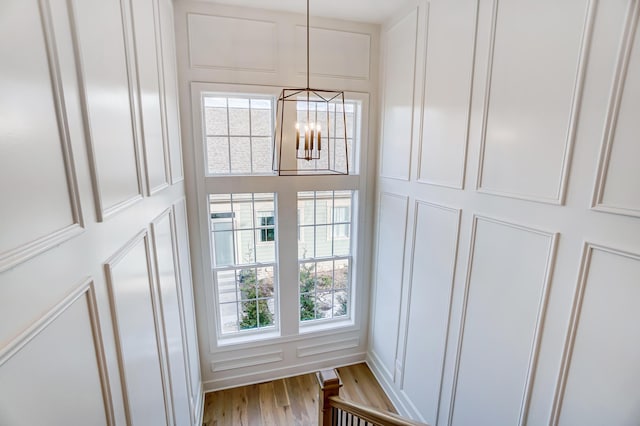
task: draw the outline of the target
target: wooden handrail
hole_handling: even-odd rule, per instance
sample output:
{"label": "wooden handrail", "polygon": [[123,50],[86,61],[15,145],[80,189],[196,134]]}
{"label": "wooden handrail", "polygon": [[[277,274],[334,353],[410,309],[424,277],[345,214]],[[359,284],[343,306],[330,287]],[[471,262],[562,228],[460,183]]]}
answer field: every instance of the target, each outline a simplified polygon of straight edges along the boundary
{"label": "wooden handrail", "polygon": [[328,398],[330,407],[336,408],[352,414],[361,419],[376,425],[393,426],[429,426],[426,424],[408,419],[394,413],[382,411],[371,407],[343,399],[338,396],[333,396]]}
{"label": "wooden handrail", "polygon": [[332,421],[332,409],[340,410],[362,420],[375,425],[386,426],[429,426],[426,424],[408,419],[394,413],[388,412],[371,407],[365,405],[342,399],[339,395],[339,390],[342,385],[339,375],[336,370],[323,370],[315,373],[320,387],[319,410],[319,426],[325,426],[336,425]]}

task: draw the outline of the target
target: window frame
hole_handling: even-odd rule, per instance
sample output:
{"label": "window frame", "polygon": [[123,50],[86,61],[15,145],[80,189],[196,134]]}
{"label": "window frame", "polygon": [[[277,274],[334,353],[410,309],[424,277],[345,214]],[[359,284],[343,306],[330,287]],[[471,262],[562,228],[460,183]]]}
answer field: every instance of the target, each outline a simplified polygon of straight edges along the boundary
{"label": "window frame", "polygon": [[[345,332],[359,330],[365,318],[368,289],[364,281],[370,274],[364,267],[370,253],[371,235],[359,231],[359,224],[370,224],[370,212],[373,205],[373,198],[368,180],[376,153],[367,148],[369,123],[369,95],[365,93],[345,92],[345,100],[358,102],[356,119],[360,121],[360,126],[355,126],[354,135],[355,144],[350,165],[350,175],[301,177],[293,176],[289,177],[272,175],[208,175],[204,128],[204,109],[202,105],[202,96],[208,93],[224,93],[231,96],[247,94],[265,95],[277,98],[282,87],[191,82],[193,145],[189,148],[194,158],[196,195],[199,210],[195,214],[199,218],[201,259],[199,263],[204,291],[207,328],[211,350],[228,346],[239,347],[252,347],[265,340],[280,342],[334,333],[338,330]],[[219,322],[218,303],[211,267],[213,258],[209,235],[209,222],[206,212],[208,194],[245,193],[275,192],[277,201],[275,214],[278,230],[276,237],[279,248],[276,254],[276,269],[280,286],[276,302],[280,309],[275,330],[268,332],[259,330],[243,332],[243,336],[222,335]],[[352,240],[352,252],[349,315],[347,319],[324,321],[320,324],[301,324],[299,320],[299,310],[297,206],[297,192],[323,190],[352,190],[356,192],[351,213],[352,221],[350,232]],[[295,309],[282,308],[293,305]]]}

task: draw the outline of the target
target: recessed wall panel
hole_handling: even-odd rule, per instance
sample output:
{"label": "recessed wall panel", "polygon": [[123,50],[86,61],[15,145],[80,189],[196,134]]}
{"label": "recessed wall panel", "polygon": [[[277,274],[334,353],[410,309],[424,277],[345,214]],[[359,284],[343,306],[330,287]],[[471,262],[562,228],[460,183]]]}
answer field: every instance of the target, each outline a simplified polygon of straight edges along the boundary
{"label": "recessed wall panel", "polygon": [[188,14],[188,20],[190,61],[192,67],[275,72],[277,63],[276,24],[273,22],[208,15]]}
{"label": "recessed wall panel", "polygon": [[414,9],[392,27],[383,35],[385,42],[384,52],[383,93],[383,128],[381,154],[381,176],[408,180],[410,175],[412,135],[412,126],[415,54],[417,30],[417,9]]}
{"label": "recessed wall panel", "polygon": [[56,312],[43,322],[41,326],[27,335],[22,342],[15,342],[20,346],[8,357],[0,351],[0,424],[16,426],[41,424],[60,425],[103,425],[112,424],[108,399],[103,393],[100,368],[98,362],[100,350],[95,347],[91,316],[86,296],[82,295],[70,305],[63,307],[61,312]]}
{"label": "recessed wall panel", "polygon": [[72,3],[75,11],[74,23],[83,79],[85,108],[96,193],[101,219],[141,195],[138,167],[137,146],[134,128],[134,113],[130,96],[130,86],[135,83],[131,78],[126,48],[125,33],[120,2],[115,0],[77,0]]}
{"label": "recessed wall panel", "polygon": [[442,374],[445,352],[458,236],[459,211],[435,205],[419,202],[417,206],[412,265],[412,277],[409,301],[409,315],[403,377],[403,390],[426,421],[430,424],[436,424]]}
{"label": "recessed wall panel", "polygon": [[168,172],[165,161],[169,154],[165,152],[165,146],[163,138],[163,125],[161,107],[160,82],[160,63],[158,54],[160,50],[158,12],[155,6],[156,0],[132,1],[132,5],[136,51],[136,62],[138,74],[138,88],[140,100],[140,106],[146,170],[147,185],[150,191],[158,190],[168,183]]}
{"label": "recessed wall panel", "polygon": [[[369,78],[370,58],[370,47],[371,39],[370,35],[344,31],[312,27],[309,31],[310,35],[310,71],[311,75],[364,80]],[[297,60],[295,64],[297,73],[306,74],[306,26],[297,26],[295,42]]]}
{"label": "recessed wall panel", "polygon": [[478,0],[452,1],[429,1],[427,29],[423,114],[419,177],[422,182],[461,188],[463,184],[467,143],[476,28]]}
{"label": "recessed wall panel", "polygon": [[155,324],[149,250],[146,234],[140,234],[110,260],[106,266],[114,324],[116,331],[122,376],[123,390],[127,407],[128,422],[132,424],[145,424],[162,425],[167,423],[160,356]]}
{"label": "recessed wall panel", "polygon": [[553,236],[542,232],[502,222],[477,217],[474,222],[474,233],[464,305],[464,316],[459,345],[459,353],[456,369],[456,380],[450,424],[457,426],[471,424],[518,425],[527,408],[540,324],[539,317],[542,316],[552,254]]}
{"label": "recessed wall panel", "polygon": [[59,73],[54,42],[50,28],[43,23],[49,18],[45,0],[42,10],[36,2],[9,0],[2,3],[2,16],[6,17],[0,26],[0,55],[2,62],[0,85],[0,181],[0,218],[0,270],[9,267],[55,243],[47,244],[42,241],[80,222],[74,174],[63,93],[58,81]]}
{"label": "recessed wall panel", "polygon": [[566,383],[561,398],[562,404],[557,425],[562,425],[636,425],[640,419],[640,408],[637,385],[640,380],[640,368],[638,364],[640,357],[640,313],[636,304],[640,297],[640,256],[594,247],[588,247],[584,274],[579,285],[582,291],[578,314],[573,324],[575,336],[566,373]]}
{"label": "recessed wall panel", "polygon": [[180,274],[186,333],[187,345],[187,351],[191,388],[192,403],[196,403],[200,395],[201,383],[200,366],[197,337],[196,332],[196,323],[194,305],[194,298],[192,285],[191,268],[188,233],[186,206],[185,200],[183,199],[173,205],[176,234],[177,255]]}
{"label": "recessed wall panel", "polygon": [[494,2],[493,32],[485,99],[483,148],[478,187],[487,192],[560,204],[562,200],[577,111],[576,105],[581,86],[581,57],[583,49],[583,37],[590,29],[586,22],[589,0],[571,0],[560,2],[548,0],[534,2],[516,0]]}
{"label": "recessed wall panel", "polygon": [[[171,184],[183,180],[182,150],[181,146],[180,116],[178,104],[177,70],[176,65],[176,54],[174,30],[174,26],[173,5],[171,0],[158,0],[162,49],[162,58],[164,82],[164,102],[165,112],[166,134],[169,151]],[[225,44],[218,41],[215,45]]]}
{"label": "recessed wall panel", "polygon": [[375,262],[375,273],[376,281],[373,311],[377,313],[372,319],[372,348],[375,353],[389,374],[394,374],[402,289],[404,254],[404,249],[407,220],[408,198],[403,196],[384,193],[380,195],[377,243],[377,256]]}
{"label": "recessed wall panel", "polygon": [[183,336],[183,313],[180,294],[180,286],[174,261],[175,257],[170,214],[166,213],[153,223],[153,229],[156,269],[158,280],[164,330],[167,359],[168,361],[174,414],[176,419],[186,419],[191,417],[190,406],[187,364]]}
{"label": "recessed wall panel", "polygon": [[640,145],[639,141],[640,129],[640,121],[637,117],[640,110],[640,29],[640,6],[636,3],[630,14],[635,20],[635,25],[631,25],[626,29],[625,40],[628,44],[622,48],[620,53],[618,74],[614,86],[615,91],[611,102],[609,116],[606,124],[605,157],[604,169],[600,171],[605,176],[600,176],[600,185],[597,203],[606,209],[610,209],[618,213],[640,216],[640,186],[636,183],[640,181],[640,169],[637,161],[640,156]]}

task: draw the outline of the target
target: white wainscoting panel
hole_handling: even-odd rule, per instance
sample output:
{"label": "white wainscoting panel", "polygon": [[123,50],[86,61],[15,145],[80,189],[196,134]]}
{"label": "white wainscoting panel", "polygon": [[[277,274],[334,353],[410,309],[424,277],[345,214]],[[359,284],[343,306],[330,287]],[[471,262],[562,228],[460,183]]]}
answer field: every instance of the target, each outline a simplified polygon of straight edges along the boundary
{"label": "white wainscoting panel", "polygon": [[159,16],[155,0],[145,0],[131,2],[136,50],[136,60],[138,83],[138,91],[142,129],[147,187],[151,194],[167,186],[169,173],[169,160],[163,132],[162,104],[160,90],[161,64],[159,59],[161,46],[160,37]]}
{"label": "white wainscoting panel", "polygon": [[157,276],[162,315],[166,358],[168,363],[174,415],[180,425],[183,419],[193,418],[191,409],[190,390],[185,342],[183,338],[184,322],[180,286],[175,263],[176,257],[171,210],[167,210],[152,223],[152,227],[155,258],[155,269]]}
{"label": "white wainscoting panel", "polygon": [[9,0],[2,3],[2,15],[6,17],[0,26],[0,56],[2,60],[2,77],[0,81],[0,189],[3,198],[0,202],[0,271],[7,269],[81,232],[82,221],[64,98],[52,25],[47,1],[38,2],[32,1]]}
{"label": "white wainscoting panel", "polygon": [[[370,59],[370,50],[371,38],[369,34],[364,34],[338,30],[310,27],[310,71],[312,76],[319,76],[365,80],[369,79]],[[296,71],[300,74],[306,75],[306,26],[296,26],[295,48],[297,61],[295,61]]]}
{"label": "white wainscoting panel", "polygon": [[514,197],[559,204],[563,201],[578,113],[586,53],[591,28],[593,5],[590,0],[569,0],[561,2],[550,0],[532,2],[520,0],[512,1],[494,1],[494,15],[492,21],[492,43],[488,61],[481,157],[477,185],[481,191]]}
{"label": "white wainscoting panel", "polygon": [[190,66],[200,68],[228,69],[250,71],[275,72],[277,67],[277,27],[275,22],[197,14],[188,14],[189,48]]}
{"label": "white wainscoting panel", "polygon": [[437,419],[449,321],[454,272],[457,251],[460,211],[458,210],[422,202],[417,202],[414,232],[408,322],[403,377],[403,391],[426,422],[435,425]]}
{"label": "white wainscoting panel", "polygon": [[640,109],[640,29],[640,1],[630,1],[629,15],[622,42],[605,128],[599,175],[594,204],[597,209],[640,217],[640,168],[637,163],[640,156],[640,144],[637,139],[640,132],[640,121],[637,116]]}
{"label": "white wainscoting panel", "polygon": [[131,53],[127,47],[126,28],[123,24],[120,0],[72,0],[74,12],[73,17],[79,64],[81,70],[84,99],[84,111],[97,210],[99,220],[103,220],[110,215],[121,210],[140,198],[142,193],[142,183],[139,168],[138,146],[136,139],[134,104],[131,89],[134,82],[131,73]]}
{"label": "white wainscoting panel", "polygon": [[164,386],[160,355],[160,347],[156,330],[154,304],[153,281],[148,236],[145,230],[139,234],[109,260],[105,266],[111,301],[111,306],[119,353],[121,376],[128,424],[157,425],[166,425],[170,416],[165,401],[164,389],[168,392],[170,388]]}
{"label": "white wainscoting panel", "polygon": [[381,176],[409,180],[410,173],[412,138],[412,120],[415,65],[415,55],[417,32],[417,22],[418,10],[414,9],[398,22],[386,31],[384,35],[384,45],[385,64],[382,83],[383,89],[383,119],[381,157]]}
{"label": "white wainscoting panel", "polygon": [[200,364],[196,331],[196,316],[194,306],[194,298],[193,294],[189,245],[187,222],[186,202],[184,198],[173,204],[173,216],[175,223],[175,228],[177,251],[178,265],[180,276],[186,333],[187,347],[187,360],[189,367],[189,371],[191,387],[191,398],[194,411],[200,398],[202,384],[200,370]]}
{"label": "white wainscoting panel", "polygon": [[165,128],[166,136],[168,140],[170,163],[170,182],[174,184],[184,179],[182,159],[181,136],[179,117],[177,73],[173,7],[171,0],[157,0],[158,9],[160,21],[160,31],[162,54],[163,86],[163,92]]}
{"label": "white wainscoting panel", "polygon": [[441,0],[429,2],[426,42],[426,54],[424,76],[423,115],[420,157],[419,180],[426,183],[458,188],[462,188],[464,182],[473,72],[478,0],[452,1]]}
{"label": "white wainscoting panel", "polygon": [[575,295],[573,316],[567,337],[564,360],[555,400],[556,404],[550,424],[557,425],[637,425],[640,420],[640,406],[637,385],[640,380],[640,327],[640,312],[637,305],[640,298],[640,256],[586,243],[580,277]]}
{"label": "white wainscoting panel", "polygon": [[106,372],[105,359],[92,282],[88,280],[7,346],[0,350],[0,424],[16,426],[40,424],[61,425],[104,425],[115,426],[111,395]]}
{"label": "white wainscoting panel", "polygon": [[379,198],[379,204],[377,238],[377,252],[374,262],[375,266],[375,285],[372,310],[377,313],[373,319],[371,348],[389,377],[394,378],[396,353],[399,328],[399,321],[402,292],[404,257],[404,247],[407,223],[408,205],[408,197],[394,194],[382,193]]}
{"label": "white wainscoting panel", "polygon": [[456,364],[449,425],[489,424],[494,425],[523,425],[526,420],[542,325],[555,249],[556,235],[495,220],[476,216],[473,225],[473,231]]}

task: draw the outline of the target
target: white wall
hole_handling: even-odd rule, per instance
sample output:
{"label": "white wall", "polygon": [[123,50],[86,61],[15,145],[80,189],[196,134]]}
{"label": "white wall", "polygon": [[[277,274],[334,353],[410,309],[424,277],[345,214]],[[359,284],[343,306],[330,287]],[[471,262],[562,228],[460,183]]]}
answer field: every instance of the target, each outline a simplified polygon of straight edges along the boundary
{"label": "white wall", "polygon": [[44,422],[51,425],[194,425],[201,424],[202,394],[195,328],[177,103],[172,2],[168,0],[129,1],[125,0],[4,0],[0,9],[0,277],[0,425],[26,425]]}
{"label": "white wall", "polygon": [[632,425],[640,422],[636,384],[640,378],[639,286],[640,266],[640,195],[638,189],[640,66],[639,0],[598,2],[591,0],[550,1],[490,0],[418,0],[410,3],[382,28],[381,160],[377,181],[376,247],[373,264],[372,324],[368,361],[402,412],[435,425],[491,424]]}
{"label": "white wall", "polygon": [[[363,112],[362,150],[359,154],[360,175],[328,178],[335,182],[348,182],[347,188],[358,188],[359,214],[356,221],[359,230],[357,259],[354,267],[357,277],[354,292],[356,301],[352,323],[338,329],[301,333],[298,326],[297,267],[280,269],[280,304],[288,307],[281,316],[281,326],[276,336],[252,342],[219,343],[216,334],[215,304],[208,231],[209,216],[206,210],[206,191],[229,192],[264,192],[266,179],[262,176],[203,178],[202,135],[199,105],[199,90],[224,90],[278,94],[283,87],[302,87],[306,86],[305,33],[306,18],[302,15],[217,5],[206,2],[178,1],[176,5],[176,31],[181,101],[183,139],[185,143],[185,172],[190,210],[190,223],[200,225],[191,227],[191,248],[198,256],[193,256],[201,363],[205,391],[274,379],[365,360],[370,273],[367,267],[370,256],[373,200],[374,194],[371,178],[374,174],[376,133],[369,130],[371,121],[367,112]],[[377,106],[379,26],[374,25],[311,17],[311,83],[313,87],[347,91],[358,99],[368,100],[368,111],[375,111]],[[298,191],[318,189],[328,181],[311,178],[294,178],[286,180],[270,176],[270,183]],[[297,259],[295,228],[279,228],[280,240],[293,243],[279,246],[279,258]],[[283,196],[278,199],[280,225],[295,222],[295,197]]]}

